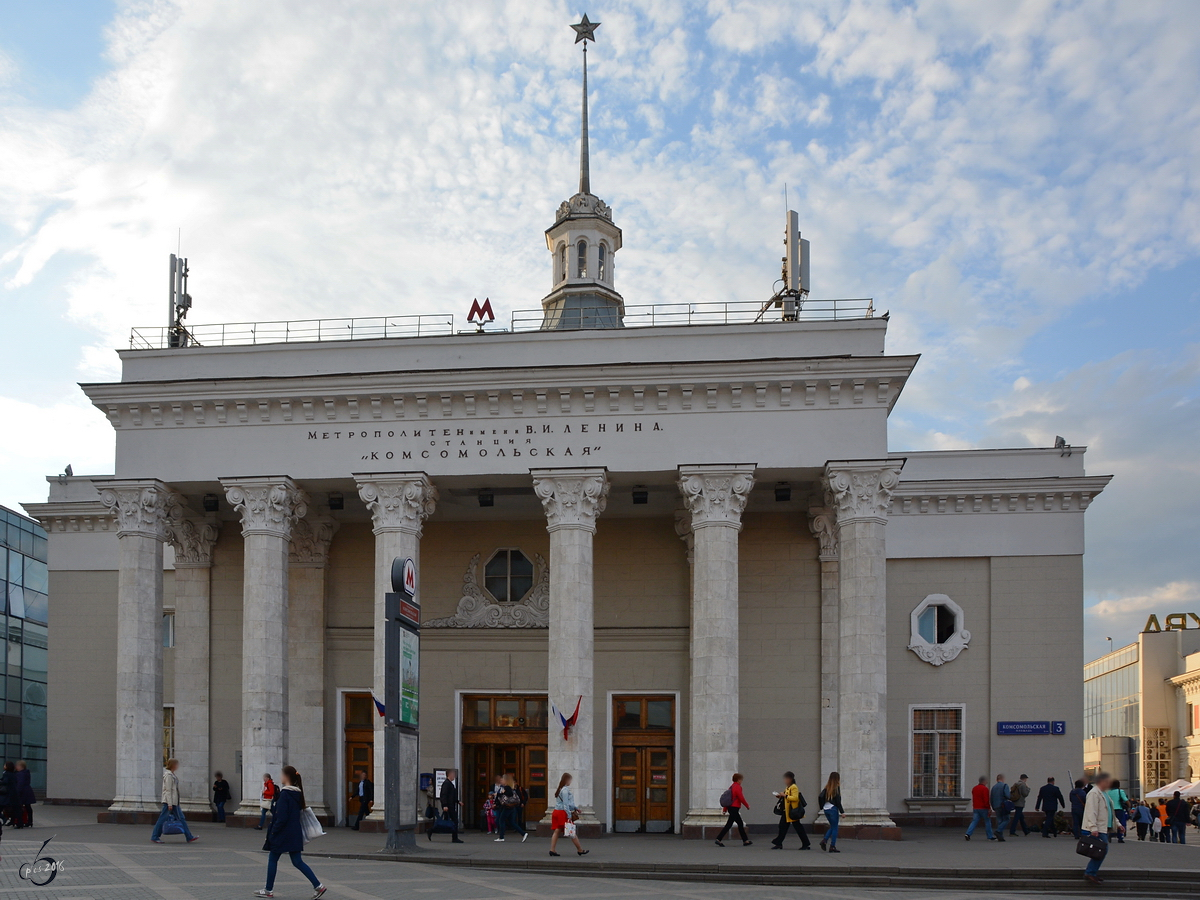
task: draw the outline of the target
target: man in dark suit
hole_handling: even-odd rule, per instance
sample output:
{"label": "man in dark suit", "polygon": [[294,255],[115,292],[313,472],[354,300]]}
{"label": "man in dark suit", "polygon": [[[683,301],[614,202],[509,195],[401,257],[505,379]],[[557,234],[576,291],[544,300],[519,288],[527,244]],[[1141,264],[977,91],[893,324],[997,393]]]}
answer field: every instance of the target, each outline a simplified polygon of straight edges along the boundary
{"label": "man in dark suit", "polygon": [[361,822],[368,816],[373,806],[374,798],[374,787],[372,782],[368,780],[365,771],[359,771],[354,774],[358,780],[352,791],[351,799],[357,799],[359,806],[356,820],[351,827],[355,830],[359,830]]}
{"label": "man in dark suit", "polygon": [[1175,791],[1171,800],[1167,801],[1166,808],[1168,819],[1168,824],[1172,830],[1175,844],[1186,844],[1186,829],[1190,816],[1190,807],[1186,800],[1182,800],[1180,791]]}
{"label": "man in dark suit", "polygon": [[1048,838],[1052,836],[1057,837],[1057,829],[1054,823],[1056,813],[1059,807],[1065,807],[1066,803],[1060,790],[1057,786],[1053,777],[1049,777],[1046,784],[1040,788],[1034,809],[1043,811],[1045,815],[1041,831],[1043,837]]}
{"label": "man in dark suit", "polygon": [[458,830],[457,826],[461,802],[459,798],[459,789],[457,783],[457,770],[450,769],[446,772],[446,777],[442,785],[439,799],[443,812],[443,816],[450,819],[454,826],[452,834],[452,843],[463,843],[458,835]]}

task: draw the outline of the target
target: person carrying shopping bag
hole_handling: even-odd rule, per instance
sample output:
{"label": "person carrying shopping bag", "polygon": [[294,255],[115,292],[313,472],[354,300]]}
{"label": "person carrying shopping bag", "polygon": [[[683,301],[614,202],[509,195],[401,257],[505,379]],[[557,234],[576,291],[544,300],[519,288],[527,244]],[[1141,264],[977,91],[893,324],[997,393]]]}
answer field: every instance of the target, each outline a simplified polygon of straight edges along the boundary
{"label": "person carrying shopping bag", "polygon": [[302,854],[305,842],[303,820],[303,815],[307,807],[303,791],[302,779],[295,767],[288,765],[283,767],[281,776],[282,786],[278,793],[275,810],[267,837],[265,848],[269,853],[265,888],[255,892],[253,896],[261,898],[272,898],[279,858],[286,852],[294,867],[309,880],[314,890],[310,900],[319,900],[327,890],[303,859]]}
{"label": "person carrying shopping bag", "polygon": [[740,814],[741,808],[750,809],[749,805],[745,798],[742,786],[743,777],[742,773],[734,773],[732,777],[732,783],[720,799],[721,806],[727,813],[727,821],[715,840],[715,845],[723,847],[723,840],[735,823],[744,846],[752,845],[752,841],[748,840],[744,824]]}
{"label": "person carrying shopping bag", "polygon": [[152,831],[151,841],[158,844],[163,844],[161,836],[167,822],[173,820],[179,824],[181,833],[185,835],[188,844],[199,839],[191,834],[184,816],[179,806],[179,783],[175,771],[180,763],[176,758],[170,758],[164,768],[161,798],[162,804],[160,815]]}
{"label": "person carrying shopping bag", "polygon": [[579,814],[571,789],[572,777],[570,773],[563,773],[555,794],[555,802],[551,824],[552,830],[550,856],[560,856],[556,849],[560,836],[566,835],[574,844],[579,856],[585,855],[591,851],[583,849],[577,836],[575,822]]}
{"label": "person carrying shopping bag", "polygon": [[788,771],[783,774],[785,789],[781,792],[773,792],[778,801],[775,808],[780,814],[778,834],[772,845],[772,849],[782,849],[782,845],[790,827],[794,827],[802,842],[800,850],[811,850],[811,844],[802,822],[806,804],[795,782],[794,772]]}
{"label": "person carrying shopping bag", "polygon": [[821,850],[833,853],[840,852],[836,846],[840,816],[844,814],[840,791],[840,773],[836,772],[831,772],[825,786],[819,794],[818,804],[830,825],[820,843]]}

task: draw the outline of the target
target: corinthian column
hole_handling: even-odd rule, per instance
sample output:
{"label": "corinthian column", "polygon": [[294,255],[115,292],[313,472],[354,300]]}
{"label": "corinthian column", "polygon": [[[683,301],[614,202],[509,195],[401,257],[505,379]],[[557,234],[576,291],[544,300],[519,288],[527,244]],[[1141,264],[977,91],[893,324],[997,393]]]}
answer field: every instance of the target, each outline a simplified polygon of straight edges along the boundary
{"label": "corinthian column", "polygon": [[683,823],[684,836],[702,838],[726,821],[716,802],[738,766],[739,696],[738,538],[742,515],[754,482],[754,464],[680,466],[679,487],[689,514],[694,548],[691,633],[690,750],[689,809]]}
{"label": "corinthian column", "polygon": [[819,543],[821,613],[820,618],[821,658],[820,693],[820,779],[825,779],[831,771],[838,771],[840,633],[839,564],[836,514],[832,507],[832,498],[826,495],[823,506],[814,506],[808,510],[810,530]]}
{"label": "corinthian column", "polygon": [[324,792],[324,691],[325,657],[325,580],[329,546],[339,524],[330,518],[310,515],[296,522],[290,539],[288,559],[288,718],[289,761],[303,776],[306,801],[318,815],[328,814]]}
{"label": "corinthian column", "polygon": [[265,477],[221,479],[228,500],[241,515],[244,541],[242,749],[243,753],[242,798],[237,815],[257,815],[262,775],[270,772],[275,778],[288,759],[288,545],[295,522],[307,512],[307,498],[286,475]]}
{"label": "corinthian column", "polygon": [[[354,476],[358,484],[359,495],[371,513],[375,538],[374,645],[373,689],[375,698],[383,700],[385,693],[385,594],[391,591],[391,567],[395,558],[412,558],[420,570],[420,541],[424,521],[435,511],[439,492],[425,473],[387,473]],[[385,765],[384,718],[375,716],[373,777],[376,799],[370,818],[383,820],[385,807]],[[413,802],[404,804],[400,810],[399,824],[407,825],[415,821],[415,779],[411,789],[407,782],[401,784],[402,795],[413,794]],[[417,760],[400,760],[400,772],[417,769]],[[415,754],[415,743],[401,740],[401,753]]]}
{"label": "corinthian column", "polygon": [[211,808],[209,800],[210,694],[210,600],[212,552],[219,532],[219,525],[191,517],[182,518],[170,528],[170,540],[174,548],[175,618],[175,754],[180,763],[178,774],[180,782],[181,805],[186,813],[208,813]]}
{"label": "corinthian column", "polygon": [[161,806],[162,736],[163,711],[162,682],[163,542],[168,538],[170,522],[178,516],[179,498],[158,480],[112,481],[101,493],[101,501],[116,512],[119,559],[117,613],[116,794],[110,809],[115,812],[157,812]]}
{"label": "corinthian column", "polygon": [[579,718],[566,739],[561,724],[551,720],[548,731],[549,781],[555,783],[563,771],[572,773],[574,797],[580,809],[580,823],[598,832],[599,823],[594,810],[594,622],[593,599],[593,539],[596,519],[605,509],[609,487],[605,468],[531,470],[535,493],[544,506],[550,536],[549,587],[548,694],[555,707],[569,717],[578,704]]}
{"label": "corinthian column", "polygon": [[826,467],[826,476],[836,513],[840,558],[839,585],[840,619],[839,722],[839,767],[847,825],[893,827],[887,808],[887,721],[885,530],[891,496],[898,483],[904,460],[830,461]]}

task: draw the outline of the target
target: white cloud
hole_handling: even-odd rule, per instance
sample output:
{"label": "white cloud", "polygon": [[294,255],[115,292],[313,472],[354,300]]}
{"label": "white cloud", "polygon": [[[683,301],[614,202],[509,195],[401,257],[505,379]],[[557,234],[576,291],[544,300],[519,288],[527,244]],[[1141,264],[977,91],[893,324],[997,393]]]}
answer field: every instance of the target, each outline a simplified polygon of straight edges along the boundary
{"label": "white cloud", "polygon": [[[594,189],[612,205],[626,236],[616,275],[630,305],[674,299],[765,300],[776,276],[784,183],[813,247],[819,296],[875,296],[878,310],[892,309],[889,350],[924,354],[891,424],[896,447],[1046,444],[1058,433],[1091,446],[1092,468],[1119,475],[1089,513],[1090,583],[1133,596],[1166,582],[1196,580],[1184,534],[1195,534],[1196,361],[1177,351],[1103,359],[1048,383],[1023,369],[1025,343],[1090,297],[1127,288],[1150,272],[1200,255],[1200,104],[1200,21],[1168,3],[946,2],[715,0],[703,8],[678,2],[610,4],[589,63],[592,88]],[[110,378],[130,326],[162,324],[164,268],[180,227],[191,264],[195,322],[452,311],[462,316],[471,297],[490,296],[498,311],[535,307],[549,285],[549,260],[540,236],[577,178],[578,58],[561,5],[544,0],[435,4],[366,1],[343,9],[318,0],[241,4],[140,0],[123,8],[109,30],[110,70],[76,110],[49,111],[11,105],[0,97],[0,303],[39,288],[52,258],[80,259],[63,297],[71,318],[96,334],[77,354],[84,379]],[[7,498],[41,497],[40,473],[62,466],[41,448],[7,458],[0,484]],[[111,466],[111,438],[100,414],[72,406],[65,416],[85,433],[98,471]],[[3,399],[17,433],[49,428],[42,410]]]}
{"label": "white cloud", "polygon": [[105,417],[81,396],[67,398],[50,405],[38,405],[0,396],[0,421],[20,424],[5,434],[5,439],[0,442],[0,470],[6,473],[6,488],[16,500],[39,501],[46,498],[45,475],[61,472],[70,464],[77,474],[113,472],[114,439],[112,429]]}

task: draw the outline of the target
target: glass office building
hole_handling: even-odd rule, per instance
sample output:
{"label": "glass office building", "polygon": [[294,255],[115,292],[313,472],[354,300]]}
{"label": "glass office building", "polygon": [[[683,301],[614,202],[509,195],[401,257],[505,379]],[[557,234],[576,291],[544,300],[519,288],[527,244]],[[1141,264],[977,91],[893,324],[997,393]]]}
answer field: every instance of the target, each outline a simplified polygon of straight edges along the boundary
{"label": "glass office building", "polygon": [[46,784],[47,731],[48,601],[47,534],[39,523],[0,505],[0,594],[5,600],[3,621],[5,630],[3,705],[0,721],[3,761],[25,760],[31,772],[34,791],[43,796]]}
{"label": "glass office building", "polygon": [[1084,666],[1084,737],[1121,736],[1138,738],[1140,734],[1140,721],[1139,644],[1133,643]]}

